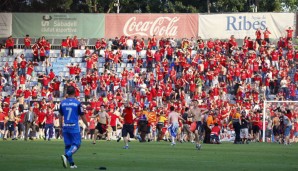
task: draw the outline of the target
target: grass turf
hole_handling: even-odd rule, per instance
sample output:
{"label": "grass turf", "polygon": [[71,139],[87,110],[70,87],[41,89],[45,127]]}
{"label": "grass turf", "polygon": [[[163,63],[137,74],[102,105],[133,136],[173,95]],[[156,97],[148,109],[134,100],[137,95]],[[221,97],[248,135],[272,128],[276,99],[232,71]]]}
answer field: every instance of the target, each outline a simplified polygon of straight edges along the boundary
{"label": "grass turf", "polygon": [[[255,171],[294,170],[298,170],[297,154],[298,150],[298,144],[287,146],[277,144],[255,143],[241,145],[237,144],[226,143],[219,145],[203,144],[201,151],[196,150],[193,144],[189,143],[178,144],[172,148],[168,142],[160,142],[140,143],[135,141],[130,143],[130,149],[127,150],[123,149],[123,142],[114,142],[98,141],[96,145],[91,144],[91,141],[83,141],[82,145],[78,152],[74,155],[75,162],[79,170],[97,170],[101,167],[105,167],[109,170],[122,171],[128,170],[131,171],[135,170],[140,171],[148,170],[152,171],[179,170],[189,171],[202,170],[218,170],[222,171],[226,170]],[[26,142],[19,140],[17,141],[0,141],[0,164],[1,170],[12,170],[48,171],[65,170],[62,166],[60,156],[64,151],[64,146],[62,140],[46,141],[39,140]]]}

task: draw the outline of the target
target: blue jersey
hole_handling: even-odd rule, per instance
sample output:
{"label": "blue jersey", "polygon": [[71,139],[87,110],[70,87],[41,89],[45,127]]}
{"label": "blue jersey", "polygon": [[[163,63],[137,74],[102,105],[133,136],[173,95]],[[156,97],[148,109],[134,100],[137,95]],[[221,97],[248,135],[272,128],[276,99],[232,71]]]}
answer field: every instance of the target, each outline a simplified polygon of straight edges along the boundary
{"label": "blue jersey", "polygon": [[63,128],[63,132],[76,133],[80,132],[79,123],[79,116],[82,115],[83,115],[81,103],[77,100],[74,98],[68,98],[64,100],[63,100],[60,105],[60,113],[63,117],[64,116]]}

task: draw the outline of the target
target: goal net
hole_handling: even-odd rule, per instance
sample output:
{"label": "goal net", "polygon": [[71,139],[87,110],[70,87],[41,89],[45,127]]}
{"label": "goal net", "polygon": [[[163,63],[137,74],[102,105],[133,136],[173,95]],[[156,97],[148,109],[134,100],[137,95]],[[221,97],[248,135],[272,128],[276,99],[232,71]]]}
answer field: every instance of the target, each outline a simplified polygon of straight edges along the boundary
{"label": "goal net", "polygon": [[[294,117],[295,119],[297,115],[298,117],[298,101],[264,101],[263,108],[263,114],[261,118],[260,118],[262,122],[260,125],[261,134],[262,142],[270,142],[275,141],[273,142],[278,142],[277,136],[274,136],[274,132],[276,131],[276,126],[273,130],[274,125],[277,125],[284,121],[283,120],[284,114],[294,121]],[[280,131],[280,135],[279,138],[283,139],[283,131],[283,127],[278,127],[278,131]]]}

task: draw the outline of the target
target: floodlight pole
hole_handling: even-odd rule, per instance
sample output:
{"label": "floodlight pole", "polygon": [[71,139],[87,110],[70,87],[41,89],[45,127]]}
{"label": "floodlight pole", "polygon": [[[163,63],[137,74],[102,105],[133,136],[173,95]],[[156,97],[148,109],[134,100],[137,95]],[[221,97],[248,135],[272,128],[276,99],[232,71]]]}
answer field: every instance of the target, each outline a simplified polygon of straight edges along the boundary
{"label": "floodlight pole", "polygon": [[117,0],[117,11],[118,15],[120,11],[120,4],[119,0]]}

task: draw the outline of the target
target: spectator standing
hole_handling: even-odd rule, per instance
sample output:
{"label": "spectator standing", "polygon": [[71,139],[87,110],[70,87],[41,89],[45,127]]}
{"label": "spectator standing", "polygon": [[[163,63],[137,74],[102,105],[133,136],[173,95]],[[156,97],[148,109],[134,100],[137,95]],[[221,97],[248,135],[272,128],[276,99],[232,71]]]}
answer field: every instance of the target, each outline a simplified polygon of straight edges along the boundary
{"label": "spectator standing", "polygon": [[264,32],[263,31],[264,39],[267,43],[268,45],[270,42],[269,36],[271,33],[268,28],[268,26]]}
{"label": "spectator standing", "polygon": [[26,35],[24,39],[24,50],[30,49],[31,47],[31,39],[29,35]]}
{"label": "spectator standing", "polygon": [[37,119],[37,115],[33,112],[33,107],[30,107],[28,112],[26,112],[24,119],[25,132],[25,136],[24,140],[27,141],[28,137],[29,134],[29,139],[32,140],[33,140],[33,137],[36,132],[35,125],[35,120]]}
{"label": "spectator standing", "polygon": [[289,40],[287,41],[292,40],[293,35],[293,31],[294,31],[290,26],[287,30],[286,28],[287,36],[287,40]]}
{"label": "spectator standing", "polygon": [[13,40],[12,36],[9,36],[6,41],[6,49],[8,49],[8,56],[13,55],[14,55],[14,38]]}
{"label": "spectator standing", "polygon": [[125,102],[124,103],[125,107],[122,113],[123,121],[124,122],[122,130],[122,136],[124,140],[125,146],[122,148],[127,149],[129,148],[128,140],[130,139],[127,137],[129,133],[129,137],[131,138],[134,138],[134,125],[133,114],[133,110],[131,106],[129,106],[129,102],[127,101]]}
{"label": "spectator standing", "polygon": [[45,135],[44,140],[48,139],[49,142],[53,136],[54,127],[54,123],[55,115],[52,108],[49,106],[47,106],[45,118],[45,127],[44,132],[45,130],[44,135]]}
{"label": "spectator standing", "polygon": [[238,109],[233,113],[235,114],[232,114],[232,122],[234,130],[236,135],[235,139],[234,144],[239,144],[241,141],[240,137],[241,121],[240,108],[236,108]]}
{"label": "spectator standing", "polygon": [[70,56],[75,57],[75,50],[79,48],[79,42],[77,38],[77,36],[74,36],[71,42],[71,52]]}

